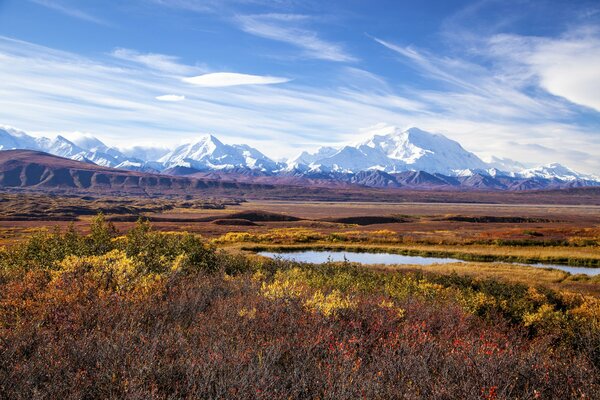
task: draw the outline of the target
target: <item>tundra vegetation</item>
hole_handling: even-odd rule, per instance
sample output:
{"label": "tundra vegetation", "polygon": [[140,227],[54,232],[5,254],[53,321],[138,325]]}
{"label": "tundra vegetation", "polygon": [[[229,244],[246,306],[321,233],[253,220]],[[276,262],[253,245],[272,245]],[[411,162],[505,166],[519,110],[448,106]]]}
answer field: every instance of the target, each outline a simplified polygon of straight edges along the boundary
{"label": "tundra vegetation", "polygon": [[600,300],[596,297],[537,286],[452,273],[370,269],[348,263],[302,264],[222,251],[195,234],[154,231],[144,220],[122,235],[101,214],[93,220],[87,235],[72,228],[40,232],[0,250],[0,397],[15,399],[48,398],[338,398],[463,398],[467,399],[534,398],[600,398]]}

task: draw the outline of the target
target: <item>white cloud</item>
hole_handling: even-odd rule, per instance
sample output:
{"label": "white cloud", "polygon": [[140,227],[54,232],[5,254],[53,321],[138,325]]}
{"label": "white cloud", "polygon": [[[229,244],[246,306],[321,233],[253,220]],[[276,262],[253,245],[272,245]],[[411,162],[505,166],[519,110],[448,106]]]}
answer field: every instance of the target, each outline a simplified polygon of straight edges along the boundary
{"label": "white cloud", "polygon": [[66,6],[57,1],[51,0],[30,0],[31,2],[59,12],[72,17],[102,25],[108,25],[108,23],[102,19],[96,17],[90,14],[75,8]]}
{"label": "white cloud", "polygon": [[307,16],[294,14],[262,14],[260,15],[248,15],[238,16],[236,20],[243,31],[261,37],[290,44],[303,50],[302,55],[306,57],[331,61],[342,62],[350,62],[358,60],[345,51],[341,45],[321,39],[315,32],[299,26],[299,23],[310,20]]}
{"label": "white cloud", "polygon": [[512,35],[497,35],[491,38],[489,42],[494,55],[526,68],[529,75],[537,78],[540,86],[551,94],[562,97],[576,104],[585,106],[600,112],[600,35],[596,32],[587,31],[583,34],[576,34],[554,39],[542,38],[534,38]]}
{"label": "white cloud", "polygon": [[154,98],[160,101],[171,102],[177,102],[185,100],[185,96],[181,95],[167,94],[169,95],[162,95]]}
{"label": "white cloud", "polygon": [[374,37],[375,41],[402,56],[401,60],[406,62],[427,78],[441,82],[446,85],[439,90],[428,89],[414,90],[415,98],[445,113],[449,113],[462,118],[478,119],[483,121],[492,120],[503,123],[510,119],[532,119],[566,117],[572,115],[572,110],[560,100],[547,96],[530,95],[524,90],[529,83],[529,78],[521,76],[520,71],[511,74],[512,69],[506,65],[496,68],[474,63],[463,59],[442,57],[410,47],[403,47]]}
{"label": "white cloud", "polygon": [[253,75],[247,74],[218,72],[220,73],[210,73],[192,77],[183,78],[182,81],[195,85],[205,87],[224,87],[244,85],[259,85],[276,84],[288,82],[290,79],[278,77]]}
{"label": "white cloud", "polygon": [[117,48],[110,53],[115,58],[142,65],[155,70],[180,75],[193,73],[205,69],[201,67],[190,67],[179,62],[179,58],[168,55],[153,53],[141,53],[131,49]]}
{"label": "white cloud", "polygon": [[[559,121],[553,117],[566,113],[561,102],[532,100],[526,96],[504,104],[504,98],[513,94],[514,88],[506,95],[501,92],[501,84],[493,85],[478,74],[477,82],[484,86],[481,92],[456,91],[451,93],[421,90],[409,87],[390,89],[381,78],[367,72],[339,67],[339,80],[329,85],[305,85],[293,82],[285,85],[242,85],[222,87],[218,90],[198,90],[197,86],[173,78],[173,73],[151,68],[141,63],[123,64],[112,58],[91,59],[0,36],[0,123],[15,126],[28,132],[58,132],[81,131],[90,132],[112,146],[151,145],[167,146],[195,139],[200,132],[211,132],[229,143],[247,143],[265,151],[272,159],[295,155],[299,148],[341,144],[354,141],[360,128],[382,122],[403,127],[412,126],[445,134],[480,155],[493,155],[540,163],[559,162],[582,172],[599,174],[600,168],[600,142],[592,129]],[[185,101],[173,102],[167,106],[154,98],[161,93],[186,97]],[[557,150],[553,153],[528,147],[532,143]],[[516,113],[521,107],[521,117]]]}
{"label": "white cloud", "polygon": [[201,1],[195,0],[151,0],[151,2],[164,6],[175,8],[179,8],[192,11],[201,12],[206,12],[213,11],[214,7],[214,1],[200,0]]}

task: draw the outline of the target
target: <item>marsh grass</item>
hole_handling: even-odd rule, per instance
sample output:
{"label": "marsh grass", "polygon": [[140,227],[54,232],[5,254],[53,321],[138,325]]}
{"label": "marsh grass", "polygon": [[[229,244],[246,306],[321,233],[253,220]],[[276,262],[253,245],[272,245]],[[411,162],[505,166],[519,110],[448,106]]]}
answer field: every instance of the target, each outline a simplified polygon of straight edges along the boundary
{"label": "marsh grass", "polygon": [[[536,263],[561,264],[575,266],[600,267],[600,248],[595,246],[585,247],[510,246],[490,245],[440,245],[381,241],[378,236],[373,236],[372,241],[367,239],[358,243],[351,241],[343,243],[328,240],[322,235],[312,232],[303,232],[297,236],[286,237],[287,241],[281,240],[269,241],[268,235],[262,236],[246,232],[228,234],[214,241],[218,244],[242,244],[244,249],[254,251],[273,250],[278,251],[291,249],[304,250],[344,250],[368,252],[382,252],[414,256],[455,258],[467,261],[502,261],[520,263]],[[249,246],[248,243],[257,243]]]}

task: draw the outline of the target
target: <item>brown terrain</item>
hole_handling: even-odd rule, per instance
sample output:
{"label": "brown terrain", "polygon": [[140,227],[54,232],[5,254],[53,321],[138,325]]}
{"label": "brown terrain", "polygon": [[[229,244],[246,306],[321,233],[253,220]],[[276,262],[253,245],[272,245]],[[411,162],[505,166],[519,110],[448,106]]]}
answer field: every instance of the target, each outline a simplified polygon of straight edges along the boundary
{"label": "brown terrain", "polygon": [[75,195],[36,193],[5,193],[0,195],[0,228],[5,239],[15,238],[35,227],[65,226],[72,222],[82,230],[86,230],[91,217],[101,211],[120,229],[127,230],[139,217],[148,218],[158,230],[186,230],[213,238],[231,232],[266,232],[273,229],[290,228],[302,228],[325,233],[345,231],[372,231],[389,230],[417,240],[438,241],[450,240],[458,242],[495,239],[512,240],[526,240],[543,243],[554,240],[564,240],[570,237],[593,237],[600,234],[600,206],[588,205],[557,205],[442,203],[407,202],[403,203],[381,202],[348,202],[256,200],[225,200],[211,197],[187,199],[183,197],[176,198]]}
{"label": "brown terrain", "polygon": [[377,189],[358,185],[340,185],[329,182],[293,179],[287,180],[269,180],[265,178],[258,183],[230,180],[224,174],[206,174],[201,177],[178,176],[146,173],[115,169],[63,158],[44,153],[26,150],[0,151],[0,187],[6,192],[16,192],[31,191],[81,195],[85,194],[148,197],[212,197],[254,200],[288,200],[349,201],[467,203],[524,204],[591,204],[600,205],[600,188],[578,188],[513,192],[477,190],[420,190],[396,188]]}

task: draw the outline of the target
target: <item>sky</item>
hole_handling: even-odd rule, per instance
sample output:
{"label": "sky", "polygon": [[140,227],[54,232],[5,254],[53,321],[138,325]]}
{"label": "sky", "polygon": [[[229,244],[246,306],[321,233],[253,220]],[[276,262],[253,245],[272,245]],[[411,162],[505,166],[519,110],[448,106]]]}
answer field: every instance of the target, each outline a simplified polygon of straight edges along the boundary
{"label": "sky", "polygon": [[0,0],[0,123],[37,135],[64,135],[91,134],[114,146],[156,145],[174,147],[210,132],[226,143],[245,143],[256,147],[275,160],[290,157],[305,149],[356,142],[369,135],[370,129],[386,124],[403,128],[414,127],[448,136],[486,160],[490,157],[510,158],[531,165],[559,162],[583,173],[600,174],[600,5],[599,1],[515,0],[491,1],[309,0]]}

